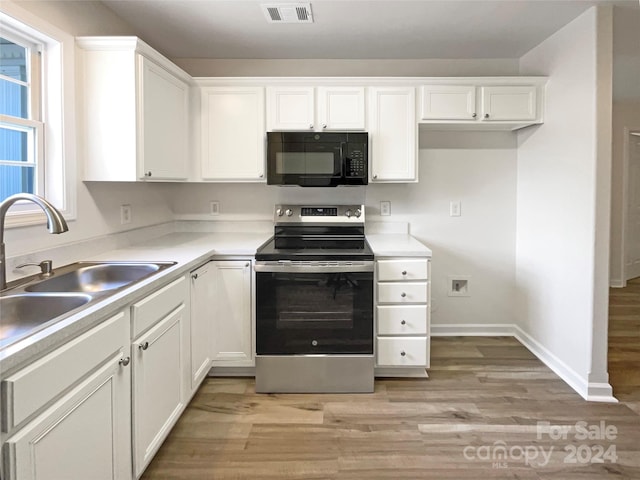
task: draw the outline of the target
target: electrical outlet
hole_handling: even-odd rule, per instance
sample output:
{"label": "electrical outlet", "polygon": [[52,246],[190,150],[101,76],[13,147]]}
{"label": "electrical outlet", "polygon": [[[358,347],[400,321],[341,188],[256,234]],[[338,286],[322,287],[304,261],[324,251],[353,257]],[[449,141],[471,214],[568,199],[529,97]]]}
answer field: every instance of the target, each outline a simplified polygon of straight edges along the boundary
{"label": "electrical outlet", "polygon": [[451,201],[450,204],[450,216],[452,217],[461,216],[461,201],[457,200],[459,201]]}
{"label": "electrical outlet", "polygon": [[220,203],[217,201],[211,201],[210,204],[210,215],[215,216],[219,215],[220,211]]}
{"label": "electrical outlet", "polygon": [[470,276],[466,275],[448,275],[448,296],[469,297],[470,295]]}
{"label": "electrical outlet", "polygon": [[131,223],[132,219],[132,209],[131,205],[127,204],[123,204],[125,205],[121,205],[121,211],[120,209],[121,219],[121,224],[127,224]]}
{"label": "electrical outlet", "polygon": [[383,216],[390,216],[391,214],[391,202],[389,201],[381,201],[380,204],[380,215]]}

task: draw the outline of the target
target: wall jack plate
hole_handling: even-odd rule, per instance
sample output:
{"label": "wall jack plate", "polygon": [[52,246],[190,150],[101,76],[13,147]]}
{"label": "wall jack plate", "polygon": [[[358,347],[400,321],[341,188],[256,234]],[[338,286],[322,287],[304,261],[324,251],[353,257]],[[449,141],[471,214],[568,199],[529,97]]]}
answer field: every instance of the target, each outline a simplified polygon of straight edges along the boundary
{"label": "wall jack plate", "polygon": [[470,297],[470,276],[466,275],[448,275],[448,296],[456,297]]}
{"label": "wall jack plate", "polygon": [[219,215],[220,213],[220,203],[217,201],[211,201],[210,204],[210,215],[215,216]]}
{"label": "wall jack plate", "polygon": [[380,215],[383,216],[390,216],[391,214],[391,202],[389,201],[381,201],[380,204]]}

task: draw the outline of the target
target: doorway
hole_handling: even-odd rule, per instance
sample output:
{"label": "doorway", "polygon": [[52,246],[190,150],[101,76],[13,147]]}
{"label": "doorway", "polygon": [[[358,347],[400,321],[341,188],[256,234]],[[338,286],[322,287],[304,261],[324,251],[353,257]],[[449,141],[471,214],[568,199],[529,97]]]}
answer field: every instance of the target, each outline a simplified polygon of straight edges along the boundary
{"label": "doorway", "polygon": [[624,161],[625,178],[623,207],[624,211],[623,229],[624,255],[623,276],[624,284],[629,279],[640,277],[640,131],[627,131],[625,136]]}

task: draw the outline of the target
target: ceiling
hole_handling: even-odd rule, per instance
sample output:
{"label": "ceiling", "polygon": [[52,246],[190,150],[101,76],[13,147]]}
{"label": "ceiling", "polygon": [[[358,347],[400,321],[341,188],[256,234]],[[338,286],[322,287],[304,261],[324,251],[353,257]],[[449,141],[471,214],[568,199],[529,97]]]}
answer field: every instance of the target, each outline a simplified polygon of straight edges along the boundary
{"label": "ceiling", "polygon": [[613,4],[640,8],[637,0],[343,0],[311,0],[314,24],[269,24],[260,6],[264,3],[296,3],[289,0],[274,1],[236,0],[106,0],[101,2],[128,22],[142,39],[171,58],[266,59],[341,59],[510,58],[518,58],[595,4]]}

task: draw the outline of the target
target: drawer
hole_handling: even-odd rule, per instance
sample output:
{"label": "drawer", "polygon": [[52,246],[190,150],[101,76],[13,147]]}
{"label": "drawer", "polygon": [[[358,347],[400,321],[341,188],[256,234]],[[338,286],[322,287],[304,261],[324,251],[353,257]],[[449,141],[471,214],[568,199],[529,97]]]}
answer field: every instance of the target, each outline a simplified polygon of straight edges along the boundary
{"label": "drawer", "polygon": [[119,351],[125,356],[129,356],[129,327],[128,316],[124,311],[105,321],[96,327],[2,381],[2,431],[8,432],[62,394]]}
{"label": "drawer", "polygon": [[377,260],[378,278],[379,281],[428,280],[428,261],[425,259],[395,259],[393,260]]}
{"label": "drawer", "polygon": [[391,305],[387,306],[377,306],[377,330],[379,335],[427,335],[427,329],[428,313],[426,305]]}
{"label": "drawer", "polygon": [[427,366],[427,336],[419,337],[392,337],[388,338],[382,337],[377,337],[377,365],[382,366]]}
{"label": "drawer", "polygon": [[378,283],[378,303],[426,303],[428,296],[428,282],[412,282],[410,283]]}
{"label": "drawer", "polygon": [[142,300],[131,307],[132,313],[132,337],[135,338],[140,334],[148,329],[180,305],[186,302],[188,291],[188,283],[183,276],[146,297]]}

